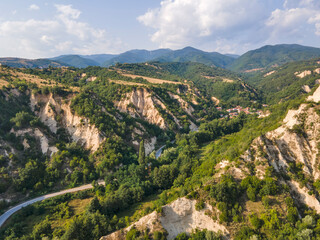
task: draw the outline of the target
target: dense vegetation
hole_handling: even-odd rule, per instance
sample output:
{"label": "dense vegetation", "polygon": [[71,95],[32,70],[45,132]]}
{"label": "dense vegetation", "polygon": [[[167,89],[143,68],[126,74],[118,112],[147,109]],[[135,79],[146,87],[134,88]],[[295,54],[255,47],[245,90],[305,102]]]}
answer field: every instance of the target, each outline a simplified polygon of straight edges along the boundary
{"label": "dense vegetation", "polygon": [[[92,196],[96,196],[89,208],[95,215],[88,214],[80,215],[69,213],[65,215],[65,219],[70,219],[70,225],[62,226],[54,230],[49,227],[59,214],[60,208],[55,208],[54,214],[46,218],[47,214],[42,215],[43,221],[30,230],[30,226],[26,223],[23,231],[16,232],[17,223],[14,223],[2,234],[16,236],[8,239],[15,239],[24,236],[28,239],[37,234],[44,236],[56,236],[65,239],[73,239],[75,235],[79,239],[94,239],[100,234],[106,234],[123,227],[129,223],[127,218],[115,216],[136,203],[160,191],[173,188],[169,191],[176,191],[175,196],[183,196],[191,191],[191,199],[199,195],[192,192],[198,185],[215,171],[213,161],[217,163],[219,158],[214,158],[212,154],[207,154],[205,158],[199,156],[202,144],[206,143],[226,135],[230,139],[220,144],[219,148],[215,147],[215,151],[219,152],[232,141],[240,139],[244,131],[252,131],[256,128],[265,131],[271,127],[270,122],[277,122],[272,118],[264,120],[258,120],[253,117],[248,118],[243,114],[239,118],[221,121],[215,120],[201,126],[198,132],[189,134],[177,135],[176,146],[165,151],[159,159],[155,159],[152,155],[146,158],[143,162],[126,165],[113,173],[109,173],[106,178],[106,188],[96,186]],[[243,222],[241,206],[235,201],[239,195],[246,192],[252,201],[265,196],[278,194],[278,187],[271,178],[257,184],[249,179],[240,184],[232,178],[226,176],[225,180],[220,181],[207,190],[217,203],[218,208],[225,214],[219,217],[221,222]],[[146,210],[146,214],[171,200],[165,191],[154,204]],[[88,235],[86,228],[90,229],[93,222],[98,221],[97,232],[92,232],[93,235]],[[45,234],[37,229],[41,227],[47,226]],[[232,159],[236,159],[241,152],[231,154]],[[283,114],[288,105],[278,109]],[[151,162],[151,171],[144,166]],[[81,179],[81,169],[75,175]],[[237,131],[236,136],[228,135]],[[31,212],[31,217],[38,213]],[[249,230],[256,234],[257,231]],[[261,124],[267,128],[261,128]],[[95,218],[100,220],[89,220]],[[26,235],[29,231],[31,235]],[[182,235],[178,237],[186,237]]]}
{"label": "dense vegetation", "polygon": [[[91,182],[94,189],[73,194],[68,194],[35,204],[24,209],[14,216],[0,231],[0,238],[5,240],[22,239],[96,239],[127,226],[141,217],[155,210],[160,214],[162,206],[180,197],[197,200],[196,210],[201,211],[208,203],[215,209],[208,215],[228,227],[234,239],[316,239],[320,237],[320,216],[291,197],[288,187],[283,183],[285,179],[295,179],[305,186],[309,183],[303,172],[301,164],[290,163],[288,174],[279,174],[266,162],[242,161],[242,157],[254,139],[278,127],[288,109],[297,108],[304,100],[305,95],[301,93],[301,86],[308,83],[310,87],[315,86],[316,73],[302,79],[295,77],[294,71],[314,70],[315,61],[283,65],[274,75],[265,77],[258,75],[250,79],[250,83],[265,94],[263,99],[259,91],[242,82],[240,75],[221,69],[194,63],[178,63],[118,64],[112,68],[89,67],[84,69],[69,68],[25,69],[20,71],[39,76],[56,85],[42,87],[22,81],[15,80],[3,75],[11,85],[0,92],[0,144],[0,194],[4,193],[34,196],[47,192]],[[37,94],[58,96],[67,101],[74,95],[70,103],[73,112],[86,118],[95,125],[105,140],[94,154],[73,142],[67,132],[61,129],[54,135],[29,108],[29,95],[31,91]],[[161,129],[141,118],[135,118],[116,109],[114,102],[122,99],[130,92],[142,86],[115,84],[109,80],[119,80],[144,84],[143,88],[160,98],[166,107],[181,123],[182,129],[177,126],[169,113],[159,111],[168,123],[168,129]],[[262,118],[242,113],[233,118],[219,116],[226,112],[217,110],[210,97],[216,97],[221,100],[221,106],[226,107],[238,105],[259,107],[266,100],[269,104],[270,117]],[[20,138],[12,132],[29,128],[41,130],[59,150],[51,156],[42,154],[37,139],[30,134]],[[127,234],[126,239],[166,239],[166,231],[147,232],[132,228]],[[157,135],[159,145],[166,144],[166,148],[158,159],[154,153],[146,156],[144,146],[146,138]],[[174,239],[222,239],[222,233],[195,230],[192,234],[181,233]],[[236,167],[246,169],[246,174],[241,180],[229,173],[221,174],[218,164],[226,159]],[[122,75],[120,71],[127,71],[134,74],[171,80],[182,84],[152,84],[142,78],[132,78]],[[177,94],[195,109],[191,117],[182,110],[177,100],[170,97],[169,92]],[[201,125],[197,131],[189,132],[189,119]],[[266,170],[262,179],[256,177],[257,166],[263,166]],[[145,131],[140,137],[131,138],[134,128]],[[303,126],[296,126],[292,131],[303,136]],[[314,194],[318,194],[319,181],[314,181]],[[132,140],[138,141],[140,147],[132,148]],[[0,202],[1,211],[7,208],[6,202]],[[105,180],[105,186],[96,184],[99,179]],[[198,105],[192,103],[193,96],[198,101]],[[97,77],[94,81],[88,81],[89,77]],[[29,147],[23,144],[26,137]],[[6,155],[12,148],[16,151]]]}
{"label": "dense vegetation", "polygon": [[[308,85],[311,89],[317,85],[316,80],[319,79],[319,74],[313,71],[319,67],[318,60],[308,60],[310,61],[305,61],[290,63],[284,65],[278,68],[271,69],[270,71],[265,71],[261,73],[251,76],[246,80],[255,87],[261,90],[265,99],[268,104],[275,104],[281,101],[286,101],[290,99],[295,99],[296,97],[306,93],[302,86]],[[312,71],[312,74],[306,76],[302,78],[296,75],[305,71]]]}
{"label": "dense vegetation", "polygon": [[208,66],[214,66],[224,68],[229,65],[235,61],[236,60],[232,57],[215,52],[204,52],[200,50],[190,47],[186,47],[186,48],[179,50],[173,51],[151,60],[155,61],[164,62],[178,62],[182,63],[189,62],[200,63],[204,64]]}
{"label": "dense vegetation", "polygon": [[244,54],[240,57],[234,62],[228,66],[228,69],[239,72],[253,69],[262,70],[272,67],[280,66],[289,62],[299,61],[304,60],[320,57],[320,48],[307,47],[295,44],[279,44],[281,45],[269,46],[265,46],[259,49],[253,50],[248,52]]}
{"label": "dense vegetation", "polygon": [[4,65],[16,68],[42,68],[55,67],[70,66],[67,64],[61,63],[57,61],[53,61],[48,59],[35,59],[35,60],[16,58],[0,58],[0,62],[3,66]]}
{"label": "dense vegetation", "polygon": [[[221,68],[211,67],[197,63],[164,63],[152,62],[151,65],[146,66],[145,64],[119,64],[115,67],[128,71],[135,73],[133,74],[155,77],[183,82],[185,78],[190,81],[192,85],[199,89],[202,95],[210,99],[213,97],[220,99],[222,105],[227,107],[239,105],[246,106],[259,106],[260,98],[256,90],[248,85],[243,83],[239,74]],[[161,68],[161,71],[157,70]]]}

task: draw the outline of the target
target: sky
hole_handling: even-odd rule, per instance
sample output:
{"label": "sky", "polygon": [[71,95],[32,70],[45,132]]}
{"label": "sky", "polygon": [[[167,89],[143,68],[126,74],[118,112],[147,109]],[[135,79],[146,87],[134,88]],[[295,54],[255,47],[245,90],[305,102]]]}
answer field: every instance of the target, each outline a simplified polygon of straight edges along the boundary
{"label": "sky", "polygon": [[134,49],[146,49],[151,50],[161,48],[181,49],[187,46],[191,46],[205,51],[238,54],[267,45],[287,43],[288,44],[294,43],[309,46],[320,47],[320,0],[314,0],[89,0],[0,0],[0,57],[47,58],[67,54],[79,54],[83,55],[107,53],[115,54]]}

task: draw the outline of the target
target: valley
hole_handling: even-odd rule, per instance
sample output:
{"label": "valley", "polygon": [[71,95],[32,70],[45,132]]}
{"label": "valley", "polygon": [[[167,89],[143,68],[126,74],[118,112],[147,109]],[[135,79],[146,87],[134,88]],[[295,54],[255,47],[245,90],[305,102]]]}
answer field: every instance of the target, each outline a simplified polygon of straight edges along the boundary
{"label": "valley", "polygon": [[[162,49],[151,52],[137,50],[117,55],[61,56],[44,62],[32,61],[33,66],[26,60],[7,67],[8,59],[0,67],[0,215],[0,239],[10,240],[17,239],[99,239],[104,240],[133,239],[316,239],[320,237],[320,164],[319,160],[320,152],[320,78],[318,49],[296,45],[265,46],[237,57],[205,52],[191,48],[176,50]],[[8,220],[8,213],[15,211]],[[71,62],[81,64],[73,67]]]}

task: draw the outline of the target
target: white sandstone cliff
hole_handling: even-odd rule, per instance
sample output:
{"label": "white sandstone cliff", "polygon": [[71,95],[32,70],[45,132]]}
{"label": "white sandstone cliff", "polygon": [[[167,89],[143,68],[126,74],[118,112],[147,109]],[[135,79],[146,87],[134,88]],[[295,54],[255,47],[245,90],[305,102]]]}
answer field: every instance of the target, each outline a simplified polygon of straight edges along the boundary
{"label": "white sandstone cliff", "polygon": [[64,127],[70,135],[73,141],[83,145],[87,148],[93,151],[97,150],[100,144],[104,139],[100,134],[98,130],[94,125],[90,124],[88,119],[78,116],[74,113],[72,113],[70,106],[70,99],[64,100],[60,97],[55,97],[51,94],[47,95],[36,95],[32,94],[30,98],[31,107],[32,109],[40,119],[43,123],[47,125],[53,133],[57,133],[58,127]]}

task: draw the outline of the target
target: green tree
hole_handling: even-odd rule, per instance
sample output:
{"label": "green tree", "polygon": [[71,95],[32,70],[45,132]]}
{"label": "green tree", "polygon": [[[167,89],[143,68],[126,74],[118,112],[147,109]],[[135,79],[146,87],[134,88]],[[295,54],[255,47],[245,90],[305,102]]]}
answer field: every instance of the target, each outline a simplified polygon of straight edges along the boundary
{"label": "green tree", "polygon": [[92,213],[96,212],[97,211],[101,211],[101,206],[99,201],[97,197],[95,196],[91,201],[88,207],[88,211]]}
{"label": "green tree", "polygon": [[247,195],[250,200],[254,202],[256,201],[256,193],[255,189],[250,186],[249,187],[247,190]]}
{"label": "green tree", "polygon": [[138,239],[138,237],[140,234],[140,232],[134,227],[132,227],[129,232],[128,232],[126,236],[126,240],[133,240]]}
{"label": "green tree", "polygon": [[52,235],[52,230],[51,225],[48,219],[45,219],[45,220],[34,226],[32,234],[32,239],[36,240],[40,240],[44,238],[45,237],[51,237]]}
{"label": "green tree", "polygon": [[188,240],[189,238],[186,233],[181,233],[177,235],[174,240]]}
{"label": "green tree", "polygon": [[262,222],[256,214],[253,214],[249,216],[249,219],[251,224],[255,230],[259,229],[262,225]]}
{"label": "green tree", "polygon": [[164,233],[159,231],[155,231],[153,234],[154,240],[165,240],[166,238],[165,234]]}
{"label": "green tree", "polygon": [[10,120],[10,121],[16,125],[14,126],[21,128],[19,127],[24,127],[28,125],[31,120],[33,120],[34,117],[29,113],[24,111],[22,111],[15,114],[17,115]]}
{"label": "green tree", "polygon": [[263,196],[262,198],[262,202],[264,206],[264,207],[268,208],[270,204],[271,201],[269,197],[267,196]]}
{"label": "green tree", "polygon": [[139,164],[143,165],[144,163],[145,165],[145,150],[144,145],[144,141],[143,139],[140,143],[139,154],[139,160],[138,158]]}

